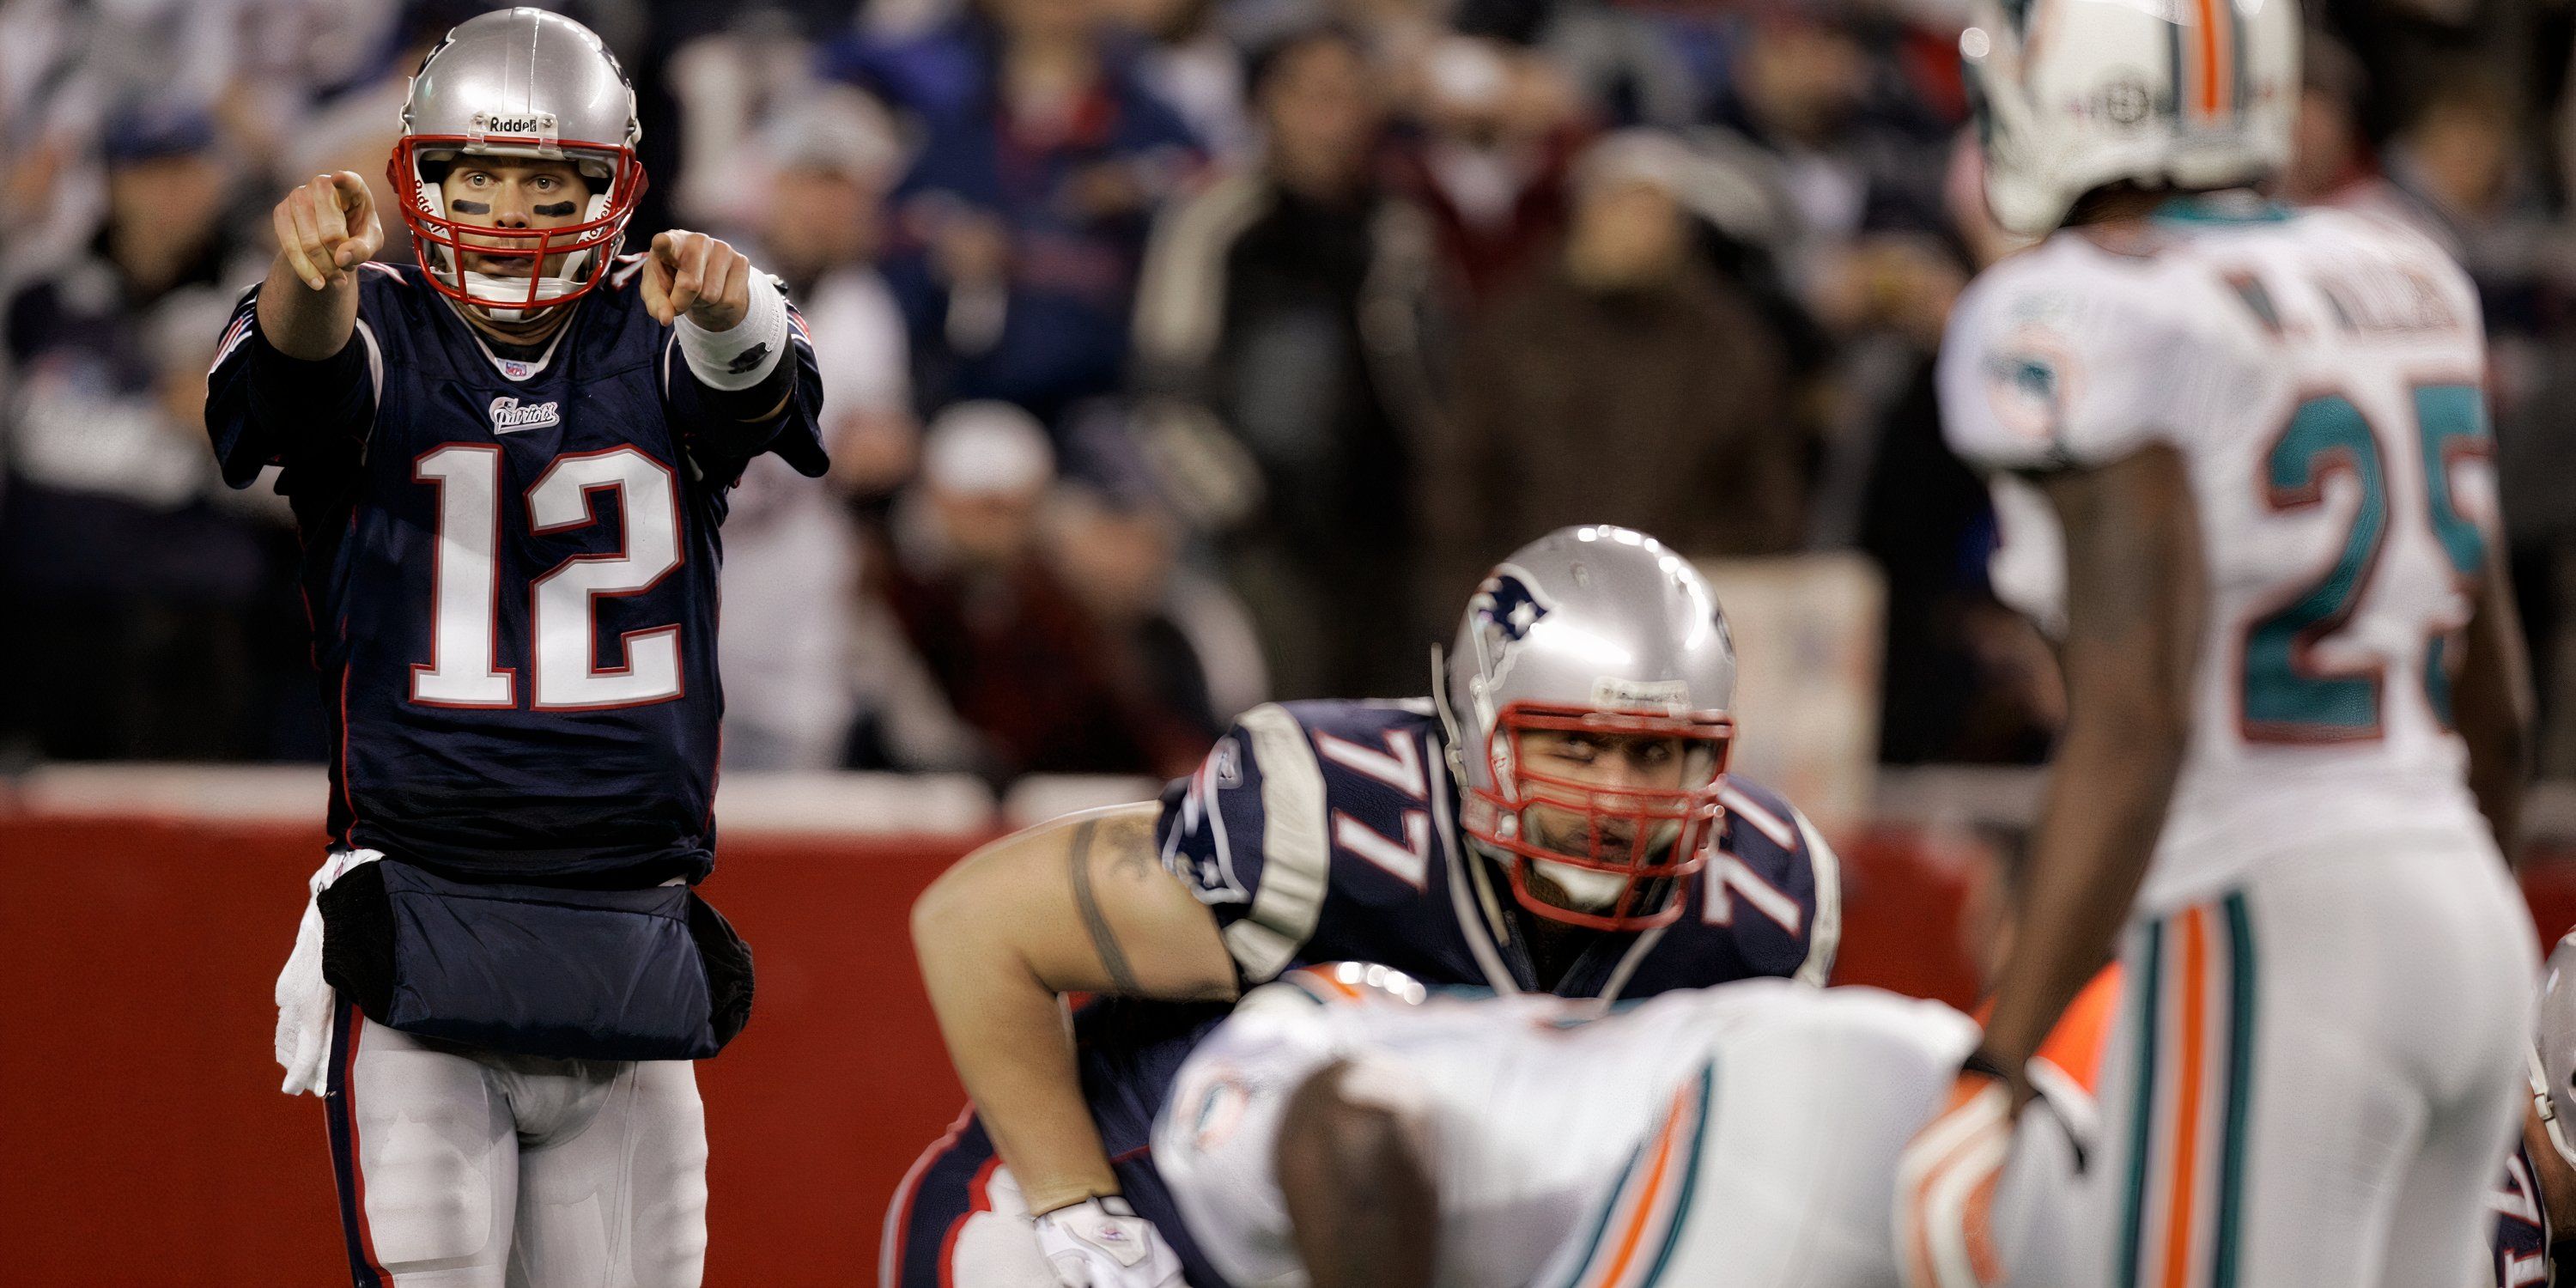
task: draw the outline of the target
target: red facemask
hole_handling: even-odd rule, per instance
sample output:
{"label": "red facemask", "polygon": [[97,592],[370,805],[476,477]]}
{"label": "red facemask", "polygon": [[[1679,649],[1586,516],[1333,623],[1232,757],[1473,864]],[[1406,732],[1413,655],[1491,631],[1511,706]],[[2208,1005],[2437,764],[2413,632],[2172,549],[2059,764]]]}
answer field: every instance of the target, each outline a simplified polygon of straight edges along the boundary
{"label": "red facemask", "polygon": [[[1734,728],[1731,717],[1716,711],[1658,715],[1522,702],[1501,711],[1483,749],[1496,787],[1472,790],[1463,830],[1492,851],[1508,855],[1509,884],[1520,905],[1550,920],[1597,930],[1636,931],[1672,923],[1682,912],[1679,880],[1701,870],[1724,813],[1720,801]],[[1515,765],[1519,734],[1534,731],[1681,739],[1687,765],[1696,753],[1707,756],[1706,781],[1673,789],[1604,787]],[[1623,885],[1606,911],[1571,908],[1541,899],[1530,887],[1532,866],[1542,862],[1619,877]],[[1528,812],[1535,805],[1583,817],[1585,849],[1572,853],[1538,843]]]}
{"label": "red facemask", "polygon": [[[452,135],[408,135],[399,140],[388,163],[388,172],[425,277],[434,289],[456,302],[488,308],[533,311],[567,304],[582,297],[606,278],[606,262],[613,257],[648,181],[631,147],[601,143]],[[604,157],[612,162],[605,205],[600,216],[577,224],[544,229],[499,227],[458,221],[435,209],[421,192],[420,156],[425,152],[463,152],[469,145],[536,148],[542,144],[550,150]],[[468,290],[462,267],[466,254],[506,260],[523,259],[530,263],[525,297],[517,300],[476,295]],[[539,298],[550,257],[593,251],[584,275],[561,294]],[[444,254],[446,269],[433,262],[433,247]],[[462,239],[469,234],[479,242],[497,244],[471,244]]]}

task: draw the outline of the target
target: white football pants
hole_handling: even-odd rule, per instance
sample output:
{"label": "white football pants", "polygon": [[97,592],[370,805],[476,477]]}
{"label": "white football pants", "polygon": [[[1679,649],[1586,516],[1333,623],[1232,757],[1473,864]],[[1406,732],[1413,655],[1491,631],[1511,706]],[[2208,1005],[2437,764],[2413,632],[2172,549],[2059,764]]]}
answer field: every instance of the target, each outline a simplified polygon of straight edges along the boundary
{"label": "white football pants", "polygon": [[327,1110],[345,1235],[357,1288],[697,1288],[706,1242],[705,1132],[702,1108],[689,1062],[601,1062],[506,1055],[413,1037],[372,1022],[344,1003],[337,1009]]}
{"label": "white football pants", "polygon": [[2529,1099],[2523,1073],[2538,955],[2526,909],[2492,846],[2461,839],[2390,839],[2374,845],[2341,844],[2266,865],[2242,884],[2187,906],[2135,916],[2124,944],[2124,1014],[2106,1056],[2100,1105],[2103,1127],[2083,1231],[2096,1284],[2109,1288],[2448,1288],[2477,1279],[2487,1232],[2486,1201]]}

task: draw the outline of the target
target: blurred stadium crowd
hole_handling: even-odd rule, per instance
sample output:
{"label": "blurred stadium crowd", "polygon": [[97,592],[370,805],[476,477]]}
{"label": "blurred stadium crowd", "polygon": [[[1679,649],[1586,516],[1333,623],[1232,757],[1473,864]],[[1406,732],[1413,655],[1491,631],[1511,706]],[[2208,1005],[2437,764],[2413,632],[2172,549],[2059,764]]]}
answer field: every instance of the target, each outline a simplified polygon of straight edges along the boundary
{"label": "blurred stadium crowd", "polygon": [[[2010,249],[1983,219],[1955,50],[1962,0],[883,0],[738,4],[605,0],[559,6],[603,34],[638,84],[652,188],[629,245],[672,225],[717,232],[788,283],[819,345],[833,473],[818,486],[767,460],[743,481],[725,530],[726,767],[1184,773],[1231,714],[1266,697],[1413,694],[1484,559],[1558,523],[1618,521],[1704,557],[1861,549],[1889,586],[1882,757],[1893,762],[2037,760],[2059,701],[2045,646],[1984,587],[1993,524],[1981,486],[1942,448],[1927,368],[1950,303],[1976,266]],[[325,748],[283,500],[221,487],[201,431],[203,380],[231,301],[273,254],[265,211],[295,181],[346,168],[375,181],[394,259],[411,256],[382,178],[407,77],[436,36],[483,7],[454,0],[7,0],[0,21],[0,769],[41,759],[321,759]],[[2484,286],[2513,564],[2544,687],[2546,769],[2576,774],[2576,241],[2569,222],[2569,6],[2541,0],[2317,0],[2291,198],[2369,205],[2433,228]]]}

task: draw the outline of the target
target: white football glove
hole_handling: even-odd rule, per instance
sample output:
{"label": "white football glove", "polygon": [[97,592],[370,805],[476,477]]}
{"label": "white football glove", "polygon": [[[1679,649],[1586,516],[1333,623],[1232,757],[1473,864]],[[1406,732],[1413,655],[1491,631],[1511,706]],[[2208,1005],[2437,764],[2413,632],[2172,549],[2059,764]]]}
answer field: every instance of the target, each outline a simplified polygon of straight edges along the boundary
{"label": "white football glove", "polygon": [[1058,1282],[1066,1288],[1180,1288],[1184,1278],[1179,1259],[1150,1222],[1136,1214],[1124,1197],[1106,1195],[1037,1215],[1035,1225],[1040,1246]]}

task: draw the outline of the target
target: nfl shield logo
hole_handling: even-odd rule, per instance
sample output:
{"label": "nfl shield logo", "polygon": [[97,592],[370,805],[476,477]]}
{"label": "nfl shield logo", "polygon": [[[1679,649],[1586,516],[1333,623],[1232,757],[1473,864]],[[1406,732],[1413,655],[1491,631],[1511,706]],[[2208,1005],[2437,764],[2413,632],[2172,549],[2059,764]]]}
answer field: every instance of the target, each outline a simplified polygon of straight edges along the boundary
{"label": "nfl shield logo", "polygon": [[500,359],[500,368],[505,377],[514,381],[526,379],[532,372],[532,367],[526,362],[514,359]]}

